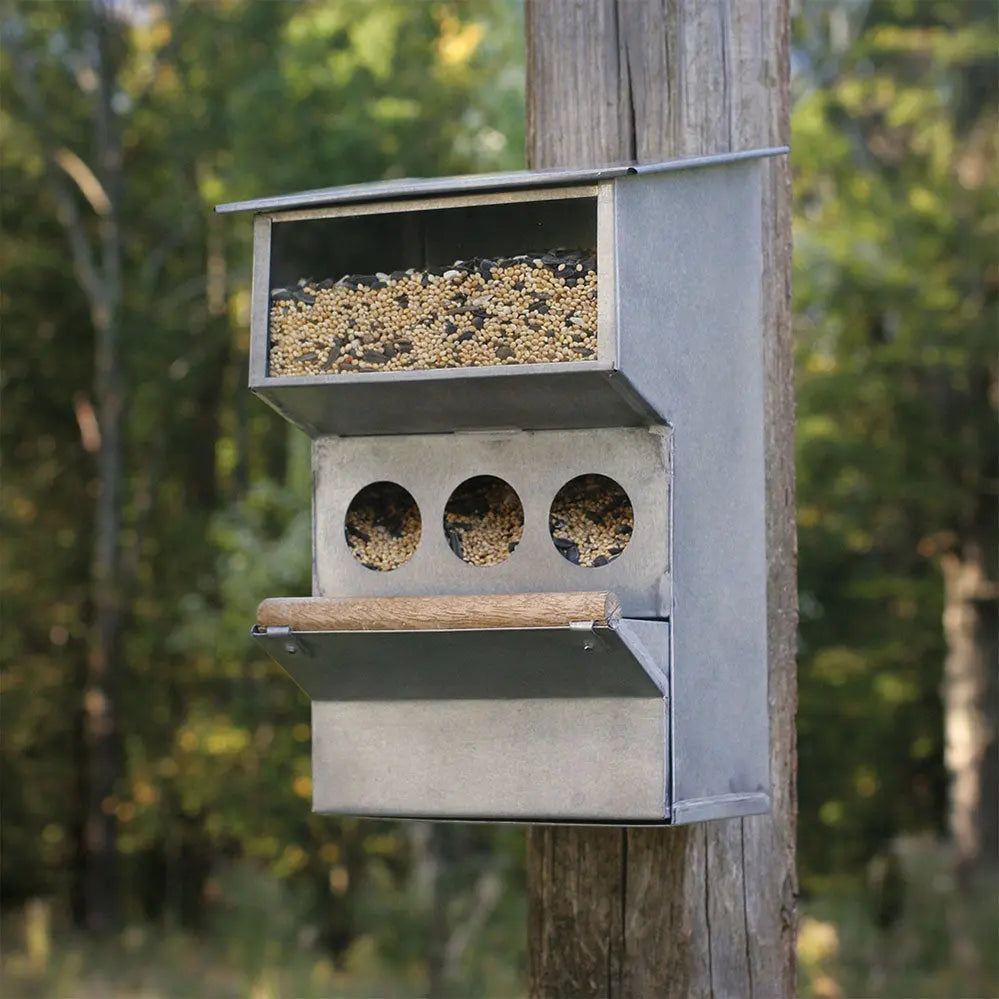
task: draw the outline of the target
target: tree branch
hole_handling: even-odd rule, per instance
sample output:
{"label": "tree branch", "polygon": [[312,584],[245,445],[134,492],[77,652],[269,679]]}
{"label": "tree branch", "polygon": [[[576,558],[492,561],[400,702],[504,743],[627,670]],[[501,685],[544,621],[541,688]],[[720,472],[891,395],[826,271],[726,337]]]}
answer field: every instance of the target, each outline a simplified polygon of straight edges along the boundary
{"label": "tree branch", "polygon": [[442,979],[445,981],[453,980],[464,953],[484,926],[502,898],[503,890],[503,881],[499,870],[500,864],[496,863],[487,868],[478,878],[473,894],[473,906],[471,912],[451,934],[444,948]]}
{"label": "tree branch", "polygon": [[[71,168],[82,177],[80,166],[96,183],[96,178],[81,160],[68,150],[58,149],[48,128],[44,106],[35,84],[33,61],[24,51],[15,46],[8,35],[3,38],[15,61],[16,70],[13,76],[14,87],[24,103],[31,124],[35,130],[41,146],[46,177],[56,204],[56,214],[68,237],[75,275],[88,300],[92,316],[101,310],[105,297],[102,277],[97,268],[94,250],[89,241],[84,223],[75,200],[62,171],[72,176]],[[59,163],[61,152],[66,164]],[[103,188],[98,181],[97,186],[103,194]]]}
{"label": "tree branch", "polygon": [[54,162],[73,180],[96,214],[103,218],[110,214],[111,207],[110,200],[103,186],[88,165],[76,154],[66,147],[62,147],[53,151]]}

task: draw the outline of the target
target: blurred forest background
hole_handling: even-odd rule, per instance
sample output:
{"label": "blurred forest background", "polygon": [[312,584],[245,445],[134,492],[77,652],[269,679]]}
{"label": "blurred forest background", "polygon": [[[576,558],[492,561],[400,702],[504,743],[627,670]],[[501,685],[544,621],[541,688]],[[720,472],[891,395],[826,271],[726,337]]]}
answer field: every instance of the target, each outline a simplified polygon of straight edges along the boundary
{"label": "blurred forest background", "polygon": [[[250,222],[212,214],[215,202],[377,178],[517,168],[523,164],[523,23],[516,0],[400,0],[6,2],[0,10],[3,375],[0,589],[3,619],[2,869],[4,996],[151,996],[520,995],[526,958],[522,829],[336,819],[311,816],[308,701],[246,638],[259,598],[308,591],[310,550],[308,442],[246,391]],[[804,996],[990,996],[998,991],[997,940],[997,374],[999,203],[996,5],[973,0],[835,0],[799,3],[794,11],[793,103],[800,567],[800,985]]]}

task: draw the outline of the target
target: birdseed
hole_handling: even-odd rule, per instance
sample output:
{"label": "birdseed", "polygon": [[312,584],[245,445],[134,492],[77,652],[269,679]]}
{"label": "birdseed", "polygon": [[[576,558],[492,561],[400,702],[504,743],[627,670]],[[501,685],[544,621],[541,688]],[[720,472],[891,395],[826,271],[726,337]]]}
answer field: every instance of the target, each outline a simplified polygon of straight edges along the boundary
{"label": "birdseed", "polygon": [[614,480],[602,475],[588,474],[571,479],[557,494],[550,509],[549,528],[555,547],[563,557],[574,564],[584,567],[601,567],[619,556],[630,541],[634,526],[633,508],[627,493]]}
{"label": "birdseed", "polygon": [[[619,484],[604,475],[590,474],[572,479],[558,492],[550,508],[549,527],[555,548],[566,560],[581,567],[594,568],[608,564],[622,553],[632,538],[634,517],[631,501]],[[523,506],[515,491],[503,480],[493,476],[477,476],[463,482],[452,494],[444,510],[443,528],[446,541],[455,555],[471,565],[488,566],[504,562],[521,542],[524,526]],[[365,567],[379,571],[390,571],[404,564],[415,552],[421,537],[420,510],[408,491],[393,482],[377,482],[362,489],[352,501],[345,519],[345,538],[352,555]]]}
{"label": "birdseed", "polygon": [[367,568],[379,571],[391,571],[405,563],[414,553],[419,543],[421,534],[421,519],[418,506],[408,491],[393,482],[380,482],[364,487],[351,502],[345,518],[345,536],[347,544],[355,559]]}
{"label": "birdseed", "polygon": [[478,566],[494,565],[505,561],[518,545],[523,534],[524,520],[523,507],[515,491],[503,480],[493,476],[477,476],[463,482],[452,494],[445,508],[443,520],[444,533],[451,551],[467,563]]}
{"label": "birdseed", "polygon": [[271,290],[269,374],[276,377],[335,374],[363,371],[392,371],[580,361],[597,357],[597,271],[594,251],[562,249],[507,258],[458,261],[447,267],[345,276],[337,280],[301,279],[295,287]]}

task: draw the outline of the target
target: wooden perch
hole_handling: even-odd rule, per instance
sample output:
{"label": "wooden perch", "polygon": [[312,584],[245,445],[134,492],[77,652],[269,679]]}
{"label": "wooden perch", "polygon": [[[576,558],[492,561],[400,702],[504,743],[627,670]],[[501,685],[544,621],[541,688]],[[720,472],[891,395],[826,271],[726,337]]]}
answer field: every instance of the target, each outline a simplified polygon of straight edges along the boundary
{"label": "wooden perch", "polygon": [[296,631],[444,630],[519,627],[566,627],[571,621],[591,621],[600,626],[614,625],[621,615],[620,602],[614,594],[607,592],[570,592],[560,593],[426,597],[350,598],[273,598],[264,600],[257,609],[257,627],[287,626]]}

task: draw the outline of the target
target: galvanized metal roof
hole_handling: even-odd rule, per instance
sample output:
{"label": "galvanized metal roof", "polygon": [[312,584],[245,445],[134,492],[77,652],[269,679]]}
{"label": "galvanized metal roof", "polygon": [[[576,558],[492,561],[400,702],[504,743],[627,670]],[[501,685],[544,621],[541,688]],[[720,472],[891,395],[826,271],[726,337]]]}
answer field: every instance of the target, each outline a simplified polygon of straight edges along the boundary
{"label": "galvanized metal roof", "polygon": [[771,147],[760,149],[680,159],[651,164],[623,164],[584,169],[554,169],[466,175],[438,178],[408,178],[317,189],[219,205],[214,209],[218,213],[273,211],[337,204],[379,201],[441,195],[592,183],[606,179],[629,174],[648,174],[691,169],[788,153],[788,147]]}

